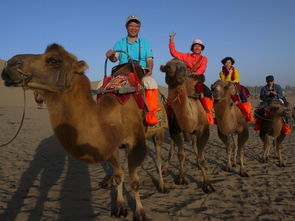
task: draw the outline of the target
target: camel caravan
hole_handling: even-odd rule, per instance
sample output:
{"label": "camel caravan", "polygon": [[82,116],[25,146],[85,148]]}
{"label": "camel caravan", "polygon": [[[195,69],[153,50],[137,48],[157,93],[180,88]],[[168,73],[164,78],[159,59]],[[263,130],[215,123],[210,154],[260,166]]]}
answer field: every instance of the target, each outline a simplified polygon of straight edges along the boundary
{"label": "camel caravan", "polygon": [[[120,161],[120,148],[125,148],[129,178],[129,184],[134,195],[135,205],[134,220],[146,220],[145,212],[140,198],[140,180],[138,174],[138,168],[143,162],[147,153],[146,139],[152,137],[155,145],[156,165],[159,176],[158,191],[168,193],[162,174],[162,159],[161,154],[165,131],[169,126],[171,145],[176,144],[178,148],[179,176],[175,183],[184,185],[188,184],[185,174],[185,163],[184,140],[185,135],[189,135],[192,147],[195,153],[197,163],[203,177],[202,188],[205,193],[213,193],[215,189],[210,181],[210,172],[206,168],[206,158],[204,154],[204,150],[208,143],[210,126],[205,109],[195,91],[195,86],[200,80],[187,71],[187,65],[180,60],[174,59],[161,66],[161,70],[165,75],[166,82],[168,86],[168,98],[158,99],[159,106],[156,115],[158,122],[153,125],[147,124],[146,117],[150,110],[146,100],[142,81],[145,76],[144,70],[136,63],[129,63],[117,66],[111,76],[106,76],[95,100],[91,91],[90,82],[84,73],[88,66],[85,61],[79,61],[76,56],[68,52],[61,46],[57,44],[49,45],[44,53],[36,55],[28,54],[16,55],[9,60],[2,74],[6,86],[18,86],[31,89],[46,102],[53,130],[59,141],[66,151],[77,159],[88,164],[107,162],[113,167],[113,173],[111,179],[107,181],[108,185],[115,185],[116,191],[116,206],[112,208],[111,215],[116,217],[127,216],[127,211],[123,188],[125,174]],[[249,127],[245,116],[236,105],[231,96],[237,94],[237,88],[234,83],[218,80],[212,86],[214,106],[214,122],[217,126],[219,137],[226,147],[227,157],[227,171],[232,171],[237,164],[237,156],[239,157],[240,175],[244,177],[249,176],[244,165],[244,151],[249,135]],[[287,114],[290,121],[295,114],[281,103],[273,102],[265,108],[265,115],[259,115],[261,122],[260,136],[264,143],[263,163],[268,160],[269,146],[272,140],[279,160],[279,166],[285,166],[281,152],[282,148],[282,142],[286,135],[282,130]]]}

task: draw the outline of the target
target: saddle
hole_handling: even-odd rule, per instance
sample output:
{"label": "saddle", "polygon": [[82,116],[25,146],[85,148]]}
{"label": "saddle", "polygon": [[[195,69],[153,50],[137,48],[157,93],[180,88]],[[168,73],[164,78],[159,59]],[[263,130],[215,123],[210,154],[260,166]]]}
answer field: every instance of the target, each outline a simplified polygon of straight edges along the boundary
{"label": "saddle", "polygon": [[99,100],[105,93],[114,97],[118,100],[120,104],[124,104],[128,101],[131,96],[134,96],[139,108],[143,109],[145,105],[143,97],[141,92],[143,88],[142,84],[135,70],[131,72],[127,73],[119,73],[113,74],[110,76],[106,76],[104,77],[102,86],[95,91],[91,91],[96,94],[97,94],[97,100]]}

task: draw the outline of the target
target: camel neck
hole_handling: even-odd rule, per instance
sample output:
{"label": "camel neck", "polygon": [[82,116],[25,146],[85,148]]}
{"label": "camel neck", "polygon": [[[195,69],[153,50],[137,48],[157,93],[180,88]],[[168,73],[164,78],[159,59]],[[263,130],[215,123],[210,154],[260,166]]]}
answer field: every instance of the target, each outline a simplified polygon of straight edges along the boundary
{"label": "camel neck", "polygon": [[181,129],[182,130],[188,132],[193,132],[194,131],[197,119],[198,109],[198,101],[193,100],[188,98],[185,84],[182,84],[182,85],[175,88],[169,88],[168,91],[168,98],[171,103],[171,106],[176,116],[177,120],[178,123]]}
{"label": "camel neck", "polygon": [[217,101],[219,102],[214,102],[214,104],[215,114],[217,118],[223,118],[227,116],[227,115],[229,116],[231,115],[231,111],[234,107],[234,105],[232,101],[226,98],[224,99]]}

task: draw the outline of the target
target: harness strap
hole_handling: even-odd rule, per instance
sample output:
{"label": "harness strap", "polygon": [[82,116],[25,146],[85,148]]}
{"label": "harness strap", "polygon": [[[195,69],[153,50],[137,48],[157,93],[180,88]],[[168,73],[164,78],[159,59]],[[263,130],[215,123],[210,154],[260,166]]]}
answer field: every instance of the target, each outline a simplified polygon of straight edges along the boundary
{"label": "harness strap", "polygon": [[201,54],[197,61],[190,70],[191,70],[192,73],[194,70],[201,61],[203,57]]}

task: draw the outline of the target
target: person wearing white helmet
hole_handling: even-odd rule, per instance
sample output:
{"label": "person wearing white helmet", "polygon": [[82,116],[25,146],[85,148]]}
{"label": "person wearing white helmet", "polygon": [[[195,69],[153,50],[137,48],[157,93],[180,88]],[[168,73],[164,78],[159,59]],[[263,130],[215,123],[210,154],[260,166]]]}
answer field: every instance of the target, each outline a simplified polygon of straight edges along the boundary
{"label": "person wearing white helmet", "polygon": [[147,114],[146,119],[147,124],[151,125],[155,125],[159,122],[156,116],[156,112],[160,109],[158,103],[158,85],[155,79],[151,76],[152,74],[154,64],[153,59],[153,54],[152,49],[148,41],[138,36],[140,31],[141,25],[141,19],[136,15],[129,15],[126,20],[125,26],[127,31],[127,36],[117,41],[113,49],[106,52],[106,57],[108,57],[110,61],[114,62],[119,61],[119,64],[129,63],[129,57],[124,53],[114,52],[119,50],[127,52],[130,55],[134,62],[136,62],[145,70],[146,76],[142,80],[145,88],[145,92],[146,100],[149,111]]}
{"label": "person wearing white helmet", "polygon": [[201,82],[198,82],[195,87],[196,94],[200,94],[200,100],[206,112],[207,118],[209,125],[214,123],[212,112],[213,106],[212,94],[209,88],[204,84],[205,78],[204,74],[206,70],[207,66],[207,58],[201,54],[204,49],[205,49],[205,45],[203,43],[200,39],[193,40],[193,41],[190,47],[191,53],[185,53],[179,52],[175,49],[175,45],[174,40],[176,34],[174,31],[170,36],[169,47],[170,53],[173,57],[178,59],[184,62],[187,66],[187,71],[192,74],[198,75]]}

